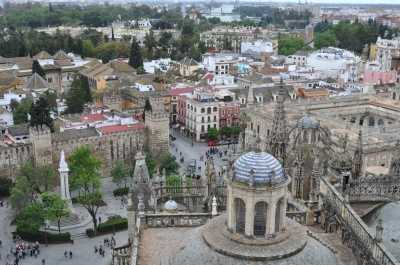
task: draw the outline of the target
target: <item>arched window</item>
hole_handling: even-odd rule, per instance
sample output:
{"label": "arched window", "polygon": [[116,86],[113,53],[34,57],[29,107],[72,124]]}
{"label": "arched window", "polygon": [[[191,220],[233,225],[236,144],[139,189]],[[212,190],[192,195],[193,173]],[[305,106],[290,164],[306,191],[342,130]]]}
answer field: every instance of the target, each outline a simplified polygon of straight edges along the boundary
{"label": "arched window", "polygon": [[205,108],[201,108],[201,113],[205,113]]}
{"label": "arched window", "polygon": [[309,135],[308,136],[308,132],[306,129],[303,133],[303,141],[304,143],[308,143]]}
{"label": "arched window", "polygon": [[372,117],[370,117],[369,120],[369,126],[374,126],[375,124],[375,119]]}
{"label": "arched window", "polygon": [[208,107],[207,109],[207,113],[210,114],[211,112],[211,107]]}
{"label": "arched window", "polygon": [[359,125],[363,125],[364,119],[366,117],[362,116],[359,120]]}
{"label": "arched window", "polygon": [[356,122],[356,118],[354,117],[353,116],[350,120],[351,123],[355,123]]}
{"label": "arched window", "polygon": [[280,230],[281,212],[281,208],[283,204],[283,198],[282,198],[277,202],[275,212],[275,230],[274,228],[275,233],[278,233]]}
{"label": "arched window", "polygon": [[193,111],[193,106],[191,106],[191,110]]}
{"label": "arched window", "polygon": [[267,206],[266,202],[257,202],[254,208],[254,225],[253,230],[254,236],[259,237],[264,237],[266,232],[266,220],[267,210]]}
{"label": "arched window", "polygon": [[393,92],[393,94],[392,99],[395,100],[396,100],[396,92]]}
{"label": "arched window", "polygon": [[316,132],[314,129],[312,132],[311,138],[311,142],[314,143],[316,142]]}
{"label": "arched window", "polygon": [[217,107],[214,107],[213,110],[215,112],[217,112]]}
{"label": "arched window", "polygon": [[384,121],[381,119],[378,120],[378,125],[384,125]]}
{"label": "arched window", "polygon": [[245,231],[245,220],[246,210],[246,206],[243,200],[238,198],[237,200],[236,198],[236,233],[244,235]]}

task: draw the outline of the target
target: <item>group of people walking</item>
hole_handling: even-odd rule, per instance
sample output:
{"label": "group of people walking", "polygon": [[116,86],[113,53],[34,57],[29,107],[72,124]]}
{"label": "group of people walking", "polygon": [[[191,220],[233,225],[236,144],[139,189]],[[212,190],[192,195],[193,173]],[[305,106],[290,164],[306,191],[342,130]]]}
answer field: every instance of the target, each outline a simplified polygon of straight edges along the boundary
{"label": "group of people walking", "polygon": [[[9,265],[13,264],[18,265],[20,260],[23,259],[30,254],[31,258],[33,255],[36,259],[40,252],[40,246],[39,242],[36,241],[31,244],[27,243],[17,243],[14,248],[12,245],[9,251],[7,251],[6,264],[10,264]],[[13,236],[14,242],[20,241],[20,237],[17,235],[18,236]],[[41,263],[44,264],[44,258]],[[13,254],[14,258],[13,260],[12,256]],[[1,243],[0,246],[2,247]],[[14,260],[14,262],[11,261]]]}

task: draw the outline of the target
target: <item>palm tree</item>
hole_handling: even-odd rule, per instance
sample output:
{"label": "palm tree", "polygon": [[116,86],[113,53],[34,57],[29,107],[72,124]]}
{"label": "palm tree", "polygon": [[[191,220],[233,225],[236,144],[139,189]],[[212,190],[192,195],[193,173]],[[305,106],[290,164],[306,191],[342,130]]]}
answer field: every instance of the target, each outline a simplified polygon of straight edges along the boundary
{"label": "palm tree", "polygon": [[243,132],[246,127],[248,122],[251,122],[252,119],[251,118],[245,111],[242,111],[237,117],[238,121],[239,121],[241,128],[242,126]]}

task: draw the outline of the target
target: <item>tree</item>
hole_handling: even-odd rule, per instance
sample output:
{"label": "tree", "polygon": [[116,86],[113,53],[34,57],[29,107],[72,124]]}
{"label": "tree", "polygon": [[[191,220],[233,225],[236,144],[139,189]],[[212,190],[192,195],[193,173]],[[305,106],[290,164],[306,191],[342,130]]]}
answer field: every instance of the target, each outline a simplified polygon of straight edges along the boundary
{"label": "tree", "polygon": [[28,115],[30,107],[32,103],[33,102],[29,99],[25,99],[27,100],[21,100],[21,102],[13,113],[14,124],[24,124],[28,123]]}
{"label": "tree", "polygon": [[85,99],[86,93],[82,88],[82,80],[80,75],[76,74],[74,74],[72,83],[71,84],[70,89],[67,91],[66,96],[66,103],[68,107],[67,108],[64,112],[65,114],[80,113],[83,111],[83,106],[85,102]]}
{"label": "tree", "polygon": [[242,128],[239,126],[235,126],[233,129],[234,135],[240,135],[238,134],[242,132]]}
{"label": "tree", "polygon": [[41,195],[41,196],[43,200],[44,208],[45,220],[49,220],[53,222],[57,222],[58,230],[60,234],[60,222],[62,218],[62,217],[66,217],[70,215],[70,212],[68,208],[68,201],[63,199],[59,194],[50,194],[46,192]]}
{"label": "tree", "polygon": [[54,185],[56,182],[57,175],[54,171],[52,165],[47,163],[37,168],[36,171],[37,181],[38,185],[43,185],[45,189],[46,193],[48,191],[50,186]]}
{"label": "tree", "polygon": [[16,99],[13,98],[13,100],[12,98],[9,105],[12,111],[18,107],[19,103]]}
{"label": "tree", "polygon": [[34,60],[32,64],[32,74],[36,73],[42,77],[43,78],[45,78],[46,74],[41,66],[37,60]]}
{"label": "tree", "polygon": [[218,129],[214,128],[213,126],[212,128],[208,129],[208,138],[213,139],[213,140],[217,138],[219,134],[219,133]]}
{"label": "tree", "polygon": [[53,118],[50,115],[50,111],[47,100],[43,97],[39,97],[39,99],[34,104],[33,101],[29,110],[30,119],[29,122],[29,126],[36,127],[37,129],[40,125],[41,128],[45,125],[50,128],[51,132],[54,132]]}
{"label": "tree", "polygon": [[90,147],[81,147],[76,149],[75,149],[74,153],[68,158],[69,162],[69,166],[71,171],[75,176],[72,178],[70,186],[71,190],[78,190],[81,196],[76,199],[78,203],[81,203],[91,216],[93,221],[95,232],[97,229],[97,219],[96,217],[99,205],[99,203],[102,199],[103,195],[100,189],[102,185],[99,169],[100,169],[102,164],[101,160],[92,156],[92,151]]}
{"label": "tree", "polygon": [[160,169],[164,169],[164,167],[166,171],[166,175],[179,174],[179,170],[180,166],[175,160],[176,158],[172,154],[168,153],[166,155],[162,157],[160,164]]}
{"label": "tree", "polygon": [[0,178],[0,195],[4,195],[8,194],[13,186],[13,184],[12,179],[4,178]]}
{"label": "tree", "polygon": [[242,129],[246,128],[247,123],[250,122],[251,122],[251,118],[246,112],[242,111],[237,117],[238,121],[239,121],[240,125],[242,128]]}
{"label": "tree", "polygon": [[16,225],[21,229],[31,231],[37,231],[37,233],[39,233],[39,229],[45,225],[45,217],[44,208],[42,204],[36,203],[31,203],[23,209],[20,217],[16,219]]}
{"label": "tree", "polygon": [[304,46],[304,42],[301,38],[295,37],[280,37],[278,40],[278,54],[287,56],[292,55],[302,48]]}
{"label": "tree", "polygon": [[33,195],[34,189],[34,185],[33,187],[27,178],[21,175],[17,175],[16,180],[16,184],[15,186],[11,188],[9,200],[7,201],[7,205],[11,207],[15,211],[17,215],[23,211],[23,209],[29,205],[31,198],[32,193]]}
{"label": "tree", "polygon": [[134,37],[132,41],[131,49],[130,52],[130,56],[128,64],[132,67],[136,69],[140,67],[143,67],[143,61],[140,49],[139,44],[135,37]]}
{"label": "tree", "polygon": [[329,30],[319,34],[315,37],[314,44],[314,46],[316,49],[320,49],[326,47],[336,46],[338,41],[333,31],[331,30]]}
{"label": "tree", "polygon": [[221,134],[225,136],[225,137],[229,137],[231,135],[232,129],[231,127],[225,125],[225,127],[224,125],[221,129]]}
{"label": "tree", "polygon": [[118,158],[114,161],[114,165],[112,169],[111,170],[112,181],[116,184],[119,189],[120,187],[120,186],[124,181],[125,183],[125,188],[126,186],[126,181],[129,176],[130,171],[126,168],[123,160]]}
{"label": "tree", "polygon": [[42,93],[41,97],[44,97],[46,100],[49,108],[53,111],[57,112],[57,95],[55,91],[54,91],[47,90]]}
{"label": "tree", "polygon": [[150,103],[149,99],[146,99],[143,113],[142,114],[142,118],[144,122],[145,120],[145,115],[146,111],[148,112],[152,112],[152,107]]}
{"label": "tree", "polygon": [[141,66],[139,66],[136,70],[137,74],[144,74],[145,72],[144,68]]}
{"label": "tree", "polygon": [[81,85],[83,90],[84,96],[84,101],[87,102],[93,102],[89,81],[87,77],[83,75],[81,75]]}

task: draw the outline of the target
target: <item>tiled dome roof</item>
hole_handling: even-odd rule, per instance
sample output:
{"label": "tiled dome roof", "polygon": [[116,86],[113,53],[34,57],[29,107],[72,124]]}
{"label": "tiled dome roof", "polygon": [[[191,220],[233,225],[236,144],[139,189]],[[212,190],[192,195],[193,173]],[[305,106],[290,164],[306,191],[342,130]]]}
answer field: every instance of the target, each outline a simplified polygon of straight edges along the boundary
{"label": "tiled dome roof", "polygon": [[308,129],[314,129],[318,128],[319,124],[317,120],[310,116],[306,116],[302,118],[298,121],[298,127]]}
{"label": "tiled dome roof", "polygon": [[234,165],[235,167],[234,174],[235,172],[235,179],[242,182],[250,182],[250,171],[253,170],[254,172],[254,183],[271,183],[271,178],[273,178],[272,182],[281,182],[284,178],[284,173],[281,165],[277,159],[271,155],[267,153],[263,152],[255,153],[257,152],[250,152],[243,155],[237,159]]}

